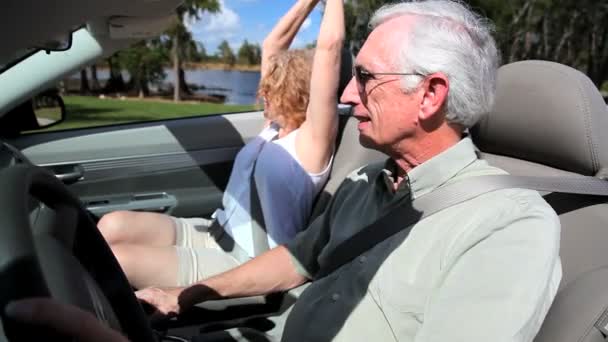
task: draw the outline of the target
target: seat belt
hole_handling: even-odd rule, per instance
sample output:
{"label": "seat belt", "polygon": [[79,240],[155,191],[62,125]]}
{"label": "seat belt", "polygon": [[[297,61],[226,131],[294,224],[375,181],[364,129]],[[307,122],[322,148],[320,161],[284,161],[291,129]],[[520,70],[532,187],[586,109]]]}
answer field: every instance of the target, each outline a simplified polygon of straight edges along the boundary
{"label": "seat belt", "polygon": [[267,234],[265,221],[255,179],[255,172],[257,163],[257,159],[255,160],[250,178],[250,206],[252,237],[255,257],[270,249],[268,239],[268,234]]}
{"label": "seat belt", "polygon": [[608,337],[608,308],[604,310],[604,311],[598,320],[595,322],[594,326],[601,332],[604,337]]}
{"label": "seat belt", "polygon": [[[414,224],[440,211],[490,192],[504,189],[519,188],[541,191],[585,195],[608,196],[608,181],[594,177],[583,176],[577,177],[549,177],[498,175],[489,175],[472,177],[441,187],[412,201],[388,209],[387,213],[352,236],[336,247],[328,258],[329,263],[318,272],[315,278],[322,278],[359,256],[379,243],[400,232],[411,230]],[[401,224],[395,225],[395,221]]]}

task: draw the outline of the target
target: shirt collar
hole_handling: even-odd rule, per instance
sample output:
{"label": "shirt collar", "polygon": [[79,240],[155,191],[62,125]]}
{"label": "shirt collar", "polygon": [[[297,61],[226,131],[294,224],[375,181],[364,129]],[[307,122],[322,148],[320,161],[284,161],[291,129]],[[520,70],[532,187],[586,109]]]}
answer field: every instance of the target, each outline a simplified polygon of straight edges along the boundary
{"label": "shirt collar", "polygon": [[466,167],[478,159],[474,145],[471,139],[467,136],[451,147],[423,163],[412,169],[409,173],[410,186],[414,199],[430,192],[439,187],[455,176]]}
{"label": "shirt collar", "polygon": [[[477,156],[474,145],[470,137],[465,137],[455,145],[437,155],[412,169],[407,175],[407,178],[400,185],[395,194],[397,196],[411,193],[412,200],[417,198],[434,190],[442,185],[455,176],[466,167],[477,160]],[[392,176],[397,170],[398,166],[393,159],[388,159],[385,163],[383,172],[380,173],[380,180],[391,192],[393,188],[393,181]]]}
{"label": "shirt collar", "polygon": [[[399,167],[393,159],[387,159],[385,163],[382,171],[378,176],[377,182],[381,183],[383,187],[386,187],[392,194],[393,190],[394,176],[398,171]],[[405,179],[401,182],[399,186],[395,192],[395,196],[400,198],[410,194],[410,186],[407,173]]]}

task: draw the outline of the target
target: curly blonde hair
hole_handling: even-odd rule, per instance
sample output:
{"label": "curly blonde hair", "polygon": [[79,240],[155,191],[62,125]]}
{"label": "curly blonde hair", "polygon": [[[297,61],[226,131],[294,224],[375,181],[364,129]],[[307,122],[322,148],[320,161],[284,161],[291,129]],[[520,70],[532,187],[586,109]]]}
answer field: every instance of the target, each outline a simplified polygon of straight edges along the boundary
{"label": "curly blonde hair", "polygon": [[290,50],[280,52],[269,59],[266,74],[260,81],[258,92],[258,98],[263,98],[268,105],[265,107],[267,117],[273,121],[279,116],[287,127],[297,128],[304,122],[310,94],[310,81],[312,70],[312,62],[314,51],[310,49]]}

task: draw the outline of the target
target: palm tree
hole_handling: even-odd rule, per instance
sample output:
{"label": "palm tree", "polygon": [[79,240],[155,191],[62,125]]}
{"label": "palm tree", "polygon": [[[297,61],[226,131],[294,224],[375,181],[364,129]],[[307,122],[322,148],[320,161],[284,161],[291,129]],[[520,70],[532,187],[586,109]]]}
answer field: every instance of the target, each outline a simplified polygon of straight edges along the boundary
{"label": "palm tree", "polygon": [[175,77],[174,94],[174,101],[180,101],[181,97],[181,92],[184,90],[188,91],[185,81],[184,73],[182,69],[182,59],[191,54],[191,47],[194,46],[192,36],[184,24],[184,20],[186,16],[198,20],[202,11],[207,11],[212,13],[220,11],[220,5],[218,0],[187,0],[176,9],[177,20],[167,32],[171,40],[172,47],[171,52],[173,63],[173,68]]}

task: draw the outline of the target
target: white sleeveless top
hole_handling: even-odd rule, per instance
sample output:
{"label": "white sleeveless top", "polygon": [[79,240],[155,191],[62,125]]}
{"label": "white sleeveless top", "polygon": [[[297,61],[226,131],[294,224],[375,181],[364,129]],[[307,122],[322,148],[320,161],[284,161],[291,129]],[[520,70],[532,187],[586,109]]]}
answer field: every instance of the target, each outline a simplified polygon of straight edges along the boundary
{"label": "white sleeveless top", "polygon": [[296,158],[295,141],[299,130],[294,130],[285,137],[277,139],[279,126],[272,124],[243,147],[237,155],[223,199],[223,209],[219,209],[213,214],[220,225],[250,257],[255,257],[251,225],[250,178],[255,164],[255,180],[264,218],[270,248],[286,243],[307,226],[313,202],[328,178],[333,160],[333,155],[325,169],[319,173],[307,173]]}

